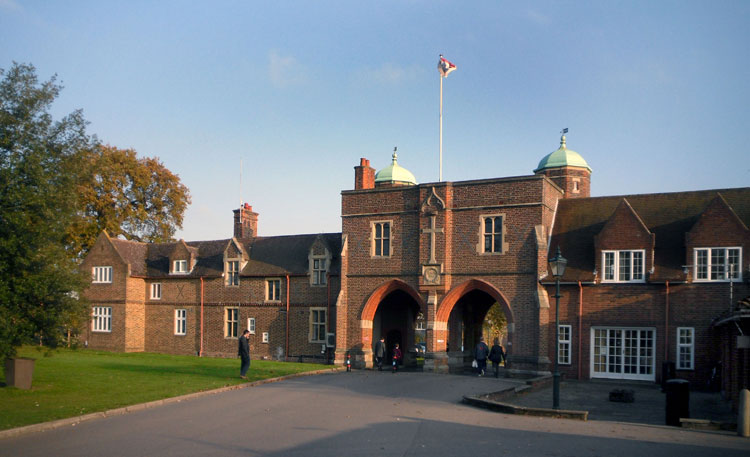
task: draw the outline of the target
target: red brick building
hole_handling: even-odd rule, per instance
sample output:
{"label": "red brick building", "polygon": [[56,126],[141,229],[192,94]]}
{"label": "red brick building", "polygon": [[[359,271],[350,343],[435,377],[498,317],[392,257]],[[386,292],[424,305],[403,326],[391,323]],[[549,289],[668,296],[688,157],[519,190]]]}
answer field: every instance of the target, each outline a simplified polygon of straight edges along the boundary
{"label": "red brick building", "polygon": [[[330,358],[341,364],[349,354],[355,367],[372,367],[372,344],[380,337],[407,350],[405,363],[412,363],[414,344],[424,336],[426,371],[462,370],[471,360],[471,350],[480,336],[488,309],[497,302],[508,320],[508,366],[518,370],[549,372],[557,347],[562,373],[571,378],[608,378],[661,381],[664,362],[673,362],[676,375],[700,386],[708,384],[712,368],[722,359],[722,384],[729,393],[748,386],[748,314],[739,303],[748,296],[749,262],[744,254],[750,244],[750,188],[590,198],[591,169],[580,155],[566,147],[564,136],[560,148],[544,157],[532,175],[468,181],[418,184],[414,176],[398,164],[395,151],[391,165],[376,173],[365,158],[355,168],[354,189],[342,191],[342,233],[260,238],[257,229],[258,214],[247,206],[235,211],[234,237],[226,240],[145,244],[113,239],[103,233],[82,266],[95,278],[87,294],[92,302],[92,324],[87,335],[89,346],[114,350],[235,355],[237,332],[250,327],[253,357]],[[560,341],[555,345],[555,289],[547,258],[559,247],[569,264],[561,280]]]}

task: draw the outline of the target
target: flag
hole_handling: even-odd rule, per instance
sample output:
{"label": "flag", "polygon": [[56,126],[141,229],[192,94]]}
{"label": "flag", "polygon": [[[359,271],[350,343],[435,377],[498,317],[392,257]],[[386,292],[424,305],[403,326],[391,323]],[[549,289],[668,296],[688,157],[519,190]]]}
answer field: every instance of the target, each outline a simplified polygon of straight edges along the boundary
{"label": "flag", "polygon": [[452,63],[444,58],[440,54],[440,59],[437,67],[442,77],[447,77],[449,73],[455,70],[456,66]]}
{"label": "flag", "polygon": [[568,128],[564,128],[561,132],[563,134],[569,133],[568,132]]}

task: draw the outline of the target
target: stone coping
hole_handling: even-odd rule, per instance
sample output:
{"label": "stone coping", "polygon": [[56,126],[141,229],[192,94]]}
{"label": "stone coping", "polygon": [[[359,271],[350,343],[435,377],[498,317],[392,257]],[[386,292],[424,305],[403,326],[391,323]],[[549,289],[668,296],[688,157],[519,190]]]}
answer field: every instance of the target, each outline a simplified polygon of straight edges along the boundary
{"label": "stone coping", "polygon": [[482,398],[479,396],[463,396],[463,402],[472,405],[507,414],[525,415],[560,418],[573,419],[587,421],[588,411],[565,410],[557,409],[521,407],[510,404]]}
{"label": "stone coping", "polygon": [[229,386],[211,390],[197,392],[129,406],[51,421],[8,429],[0,431],[0,440],[26,434],[46,431],[69,426],[74,426],[85,421],[121,415],[137,411],[153,408],[172,403],[176,403],[214,394],[286,380],[299,377],[343,371],[346,367],[333,367],[333,368],[293,374]]}

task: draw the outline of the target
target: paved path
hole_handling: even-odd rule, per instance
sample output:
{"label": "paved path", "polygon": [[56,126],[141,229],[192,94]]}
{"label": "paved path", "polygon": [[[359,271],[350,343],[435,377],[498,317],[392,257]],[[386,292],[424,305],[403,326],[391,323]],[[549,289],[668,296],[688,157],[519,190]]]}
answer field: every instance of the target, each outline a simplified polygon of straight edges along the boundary
{"label": "paved path", "polygon": [[638,455],[681,456],[750,456],[750,441],[728,433],[693,431],[661,426],[647,426],[604,421],[586,422],[499,414],[459,403],[462,396],[487,392],[515,384],[515,380],[415,373],[397,373],[356,371],[300,378],[211,395],[119,416],[85,422],[77,425],[0,441],[0,456],[228,456],[241,455],[298,456],[364,455],[403,456],[505,456],[628,456]]}

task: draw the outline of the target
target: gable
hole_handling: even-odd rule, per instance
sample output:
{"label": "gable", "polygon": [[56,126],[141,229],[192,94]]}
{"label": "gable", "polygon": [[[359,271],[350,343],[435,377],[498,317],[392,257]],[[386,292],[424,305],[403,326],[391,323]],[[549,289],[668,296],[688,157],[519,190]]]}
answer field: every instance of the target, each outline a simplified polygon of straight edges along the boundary
{"label": "gable", "polygon": [[643,249],[652,250],[654,245],[654,234],[651,233],[642,220],[634,210],[627,199],[623,198],[620,203],[604,225],[601,231],[595,236],[595,244],[597,251],[604,250],[622,250]]}
{"label": "gable", "polygon": [[106,231],[102,231],[82,262],[80,267],[84,270],[90,270],[91,267],[98,266],[108,266],[117,265],[124,266],[128,264],[113,243]]}
{"label": "gable", "polygon": [[750,232],[747,227],[719,192],[715,197],[705,208],[687,234],[687,242],[688,248],[697,246],[712,247],[741,246],[747,243]]}

